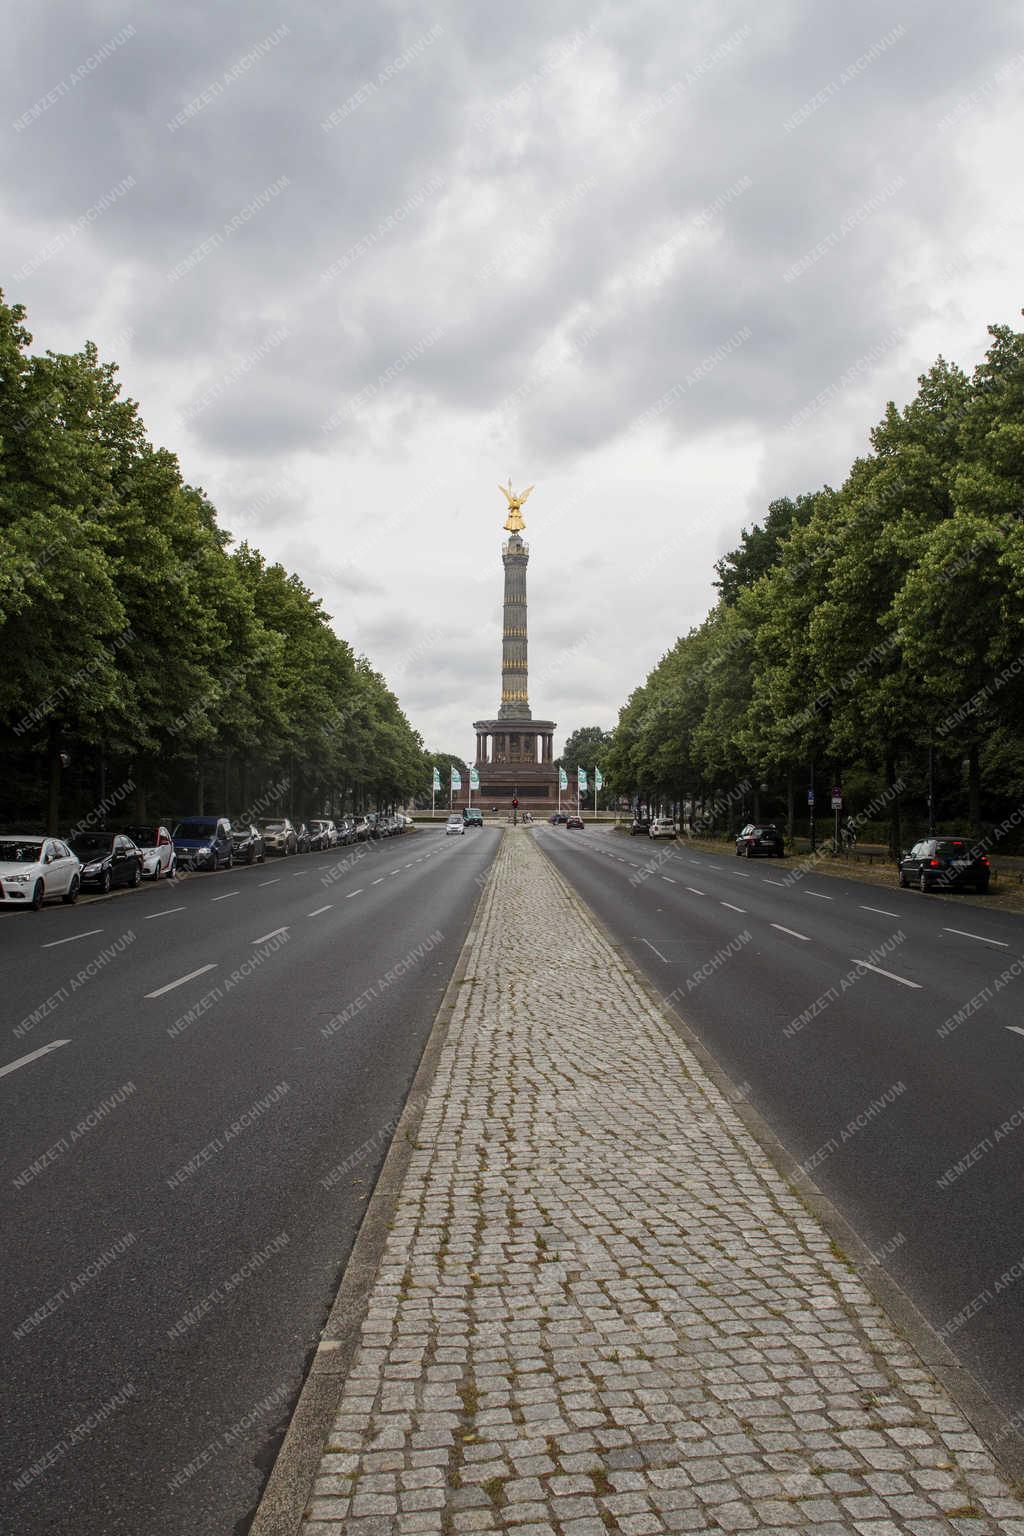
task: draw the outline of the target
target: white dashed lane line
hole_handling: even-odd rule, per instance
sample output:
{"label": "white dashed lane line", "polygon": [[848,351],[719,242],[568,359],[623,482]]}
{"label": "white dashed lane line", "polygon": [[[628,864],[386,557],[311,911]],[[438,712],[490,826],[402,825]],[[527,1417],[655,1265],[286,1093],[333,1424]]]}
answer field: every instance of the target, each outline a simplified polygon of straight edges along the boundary
{"label": "white dashed lane line", "polygon": [[222,901],[240,893],[238,889],[210,899],[213,901]]}
{"label": "white dashed lane line", "polygon": [[268,886],[279,882],[281,877],[275,877],[275,878],[258,883],[260,887]]}
{"label": "white dashed lane line", "polygon": [[861,966],[907,987],[920,990],[922,985],[897,975],[856,957],[851,957],[851,963]]}
{"label": "white dashed lane line", "polygon": [[832,901],[834,898],[828,895],[814,891],[806,890],[803,894],[821,899]]}
{"label": "white dashed lane line", "polygon": [[385,877],[379,877],[372,881],[372,885],[376,885],[382,883]]}
{"label": "white dashed lane line", "polygon": [[810,942],[810,938],[796,931],[773,922],[769,925],[790,936],[802,941]]}
{"label": "white dashed lane line", "polygon": [[153,999],[158,998],[167,993],[208,972],[216,967],[216,963],[209,963],[200,967],[170,983],[152,992],[145,994],[146,998]]}
{"label": "white dashed lane line", "polygon": [[43,948],[55,947],[87,937],[97,935],[105,930],[100,929],[90,930],[60,940],[47,942],[42,945]]}
{"label": "white dashed lane line", "polygon": [[744,871],[735,870],[731,872],[736,876],[743,878],[750,878],[752,877],[749,873]]}
{"label": "white dashed lane line", "polygon": [[685,887],[690,893],[699,895],[704,897],[705,893],[702,891],[692,887]]}
{"label": "white dashed lane line", "polygon": [[363,893],[363,888],[360,888],[347,894],[346,899],[351,899],[356,896]]}
{"label": "white dashed lane line", "polygon": [[660,876],[666,883],[670,883],[674,884],[677,883],[673,878],[664,876]]}
{"label": "white dashed lane line", "polygon": [[767,877],[762,877],[763,882],[780,888],[787,888],[784,882],[774,880]]}
{"label": "white dashed lane line", "polygon": [[288,931],[288,927],[284,926],[253,940],[249,941],[254,944],[259,944],[267,941],[279,935]]}
{"label": "white dashed lane line", "polygon": [[1007,942],[994,940],[962,930],[946,927],[943,931],[961,936],[967,937],[982,942],[1000,947],[1010,947]]}
{"label": "white dashed lane line", "polygon": [[0,1077],[7,1075],[43,1056],[70,1043],[68,1039],[58,1039],[0,1068]]}
{"label": "white dashed lane line", "polygon": [[187,909],[183,906],[167,909],[157,913],[149,914],[144,920],[152,920],[184,911]]}
{"label": "white dashed lane line", "polygon": [[661,953],[653,943],[647,939],[639,936],[641,942],[645,943],[658,957],[663,963],[668,964],[669,962],[665,956]]}
{"label": "white dashed lane line", "polygon": [[333,908],[333,904],[327,904],[307,914],[307,917],[312,918],[317,916]]}
{"label": "white dashed lane line", "polygon": [[720,905],[743,915],[746,915],[746,909],[742,909],[728,902],[720,901]]}
{"label": "white dashed lane line", "polygon": [[884,909],[880,909],[861,904],[861,910],[865,910],[891,917],[897,917],[900,915]]}

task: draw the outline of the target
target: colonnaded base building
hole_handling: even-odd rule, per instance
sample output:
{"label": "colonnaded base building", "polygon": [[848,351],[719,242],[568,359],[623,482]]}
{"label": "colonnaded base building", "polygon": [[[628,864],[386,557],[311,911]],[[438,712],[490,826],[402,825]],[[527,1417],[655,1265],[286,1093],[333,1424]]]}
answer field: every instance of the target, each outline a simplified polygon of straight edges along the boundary
{"label": "colonnaded base building", "polygon": [[[496,718],[475,721],[476,744],[475,763],[481,788],[473,793],[473,804],[483,809],[512,810],[512,801],[518,798],[520,810],[546,814],[558,807],[558,771],[554,764],[553,741],[556,724],[553,720],[533,720],[528,698],[528,632],[526,575],[530,549],[520,536],[525,526],[520,510],[532,486],[518,496],[512,495],[510,482],[508,491],[502,488],[510,506],[504,526],[510,537],[501,550],[505,570],[500,704]],[[462,808],[469,803],[468,787],[465,783],[454,804]]]}

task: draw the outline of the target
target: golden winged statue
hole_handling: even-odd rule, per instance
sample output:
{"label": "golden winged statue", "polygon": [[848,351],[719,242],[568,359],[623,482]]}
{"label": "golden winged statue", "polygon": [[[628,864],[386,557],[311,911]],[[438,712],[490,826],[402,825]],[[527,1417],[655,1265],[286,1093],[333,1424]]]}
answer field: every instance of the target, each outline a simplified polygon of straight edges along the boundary
{"label": "golden winged statue", "polygon": [[525,524],[521,515],[521,507],[533,489],[533,484],[517,495],[512,492],[511,476],[507,487],[499,485],[499,489],[506,498],[508,505],[508,515],[503,526],[507,531],[515,533],[523,531]]}

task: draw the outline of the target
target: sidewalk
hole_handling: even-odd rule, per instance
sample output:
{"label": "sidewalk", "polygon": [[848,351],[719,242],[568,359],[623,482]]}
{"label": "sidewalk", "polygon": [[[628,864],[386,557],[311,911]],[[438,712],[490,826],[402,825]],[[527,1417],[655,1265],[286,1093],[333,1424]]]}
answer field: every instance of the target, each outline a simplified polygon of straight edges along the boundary
{"label": "sidewalk", "polygon": [[514,1531],[519,1536],[603,1536],[611,1532],[738,1531],[933,1536],[946,1532],[1024,1535],[1024,1513],[964,1417],[902,1339],[696,1060],[645,995],[527,833],[507,831],[481,906],[472,952],[371,1294],[369,1311],[302,1528],[303,1536]]}

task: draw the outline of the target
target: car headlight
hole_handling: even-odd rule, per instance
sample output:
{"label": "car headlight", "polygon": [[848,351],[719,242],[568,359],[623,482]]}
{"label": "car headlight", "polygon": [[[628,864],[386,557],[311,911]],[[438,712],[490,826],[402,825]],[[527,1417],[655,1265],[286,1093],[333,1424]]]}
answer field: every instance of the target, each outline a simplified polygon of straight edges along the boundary
{"label": "car headlight", "polygon": [[83,873],[88,874],[98,873],[102,866],[100,862],[92,862],[84,867]]}
{"label": "car headlight", "polygon": [[32,877],[29,874],[23,873],[4,876],[6,883],[25,884],[29,883]]}

